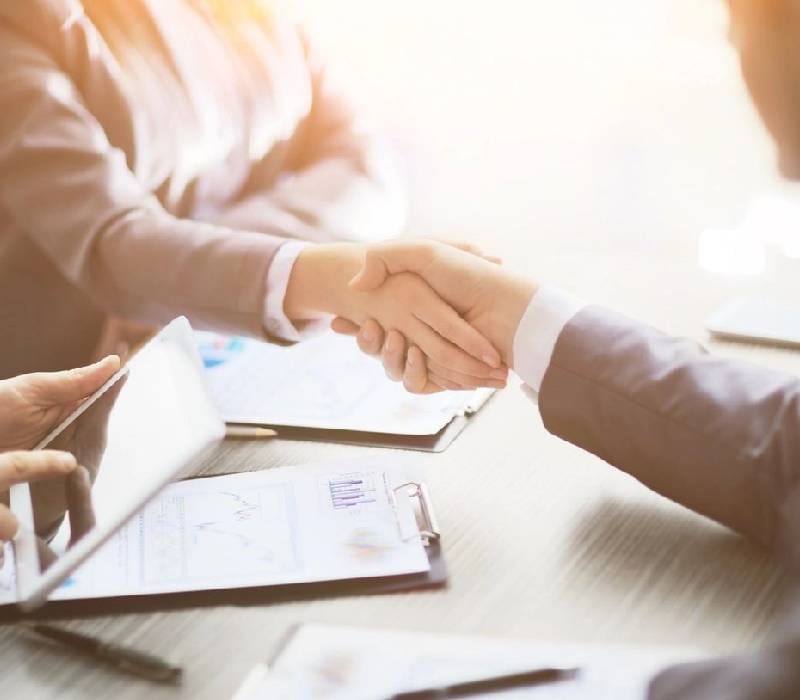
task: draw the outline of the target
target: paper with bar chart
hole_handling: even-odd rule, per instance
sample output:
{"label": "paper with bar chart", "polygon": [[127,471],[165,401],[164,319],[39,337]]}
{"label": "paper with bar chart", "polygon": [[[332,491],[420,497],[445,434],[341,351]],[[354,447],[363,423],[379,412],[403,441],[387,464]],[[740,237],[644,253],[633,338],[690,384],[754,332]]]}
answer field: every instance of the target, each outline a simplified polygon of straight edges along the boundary
{"label": "paper with bar chart", "polygon": [[[431,566],[419,536],[413,505],[402,491],[395,495],[395,488],[409,479],[403,465],[375,466],[357,461],[354,466],[290,467],[184,481],[170,485],[70,577],[54,594],[52,599],[77,599],[235,588],[387,576],[426,572]],[[6,560],[5,578],[11,576]]]}

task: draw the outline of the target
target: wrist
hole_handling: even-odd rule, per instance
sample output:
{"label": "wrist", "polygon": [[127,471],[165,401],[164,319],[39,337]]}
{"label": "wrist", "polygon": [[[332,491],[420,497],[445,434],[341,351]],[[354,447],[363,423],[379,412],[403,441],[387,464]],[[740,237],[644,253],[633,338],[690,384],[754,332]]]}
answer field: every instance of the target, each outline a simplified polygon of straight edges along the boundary
{"label": "wrist", "polygon": [[506,366],[512,367],[514,363],[513,350],[515,337],[522,318],[538,289],[538,285],[526,278],[501,271],[495,293],[488,298],[487,310],[481,315],[487,320],[478,328],[496,348]]}
{"label": "wrist", "polygon": [[349,316],[352,293],[347,283],[363,268],[365,257],[365,246],[353,243],[335,243],[308,246],[299,253],[292,269],[286,291],[284,302],[284,312],[291,321],[313,320],[328,315]]}

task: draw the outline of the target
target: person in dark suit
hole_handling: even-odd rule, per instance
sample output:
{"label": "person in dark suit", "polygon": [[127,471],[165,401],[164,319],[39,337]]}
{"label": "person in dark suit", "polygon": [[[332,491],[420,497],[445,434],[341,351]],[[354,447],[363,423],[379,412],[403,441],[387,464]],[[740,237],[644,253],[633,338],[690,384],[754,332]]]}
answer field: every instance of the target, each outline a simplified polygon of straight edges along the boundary
{"label": "person in dark suit", "polygon": [[[603,458],[665,496],[738,531],[775,552],[796,576],[800,571],[800,379],[739,361],[715,358],[694,342],[670,337],[646,325],[510,273],[475,255],[431,241],[408,241],[372,246],[361,273],[350,284],[361,291],[376,288],[393,275],[418,274],[499,350],[505,363],[521,376],[529,392],[536,394],[545,427],[552,433]],[[743,75],[764,122],[776,142],[780,169],[787,178],[800,180],[800,0],[729,0],[732,41],[740,53]],[[694,663],[667,669],[652,680],[647,696],[653,700],[702,699],[766,700],[800,698],[800,597],[788,613],[776,638],[758,653]],[[359,326],[337,318],[333,330],[358,336],[361,349],[382,359],[388,374],[415,392],[425,393],[468,385],[468,378],[430,359],[398,333],[370,321]]]}

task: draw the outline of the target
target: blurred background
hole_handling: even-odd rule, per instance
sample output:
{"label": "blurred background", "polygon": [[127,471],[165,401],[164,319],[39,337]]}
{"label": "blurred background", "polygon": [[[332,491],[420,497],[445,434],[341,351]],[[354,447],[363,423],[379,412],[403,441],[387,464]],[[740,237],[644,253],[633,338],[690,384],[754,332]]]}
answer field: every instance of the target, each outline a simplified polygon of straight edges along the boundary
{"label": "blurred background", "polygon": [[[780,236],[800,221],[791,199],[795,193],[777,177],[772,145],[748,99],[734,50],[727,42],[727,12],[723,0],[614,0],[600,3],[583,0],[494,0],[407,0],[401,3],[378,0],[296,0],[297,6],[343,82],[394,143],[405,170],[410,194],[410,232],[475,239],[504,256],[506,263],[541,280],[554,282],[599,302],[608,303],[673,331],[698,335],[701,318],[659,311],[669,299],[707,298],[698,315],[735,293],[761,290],[780,297],[793,250]],[[642,258],[663,258],[663,278],[653,278],[652,265],[641,266]]]}

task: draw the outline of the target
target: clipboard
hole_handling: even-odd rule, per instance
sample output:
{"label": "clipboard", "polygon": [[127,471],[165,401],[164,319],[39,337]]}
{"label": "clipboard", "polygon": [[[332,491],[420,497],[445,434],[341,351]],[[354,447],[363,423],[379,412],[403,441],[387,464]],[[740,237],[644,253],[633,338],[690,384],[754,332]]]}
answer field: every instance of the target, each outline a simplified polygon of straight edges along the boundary
{"label": "clipboard", "polygon": [[422,397],[409,394],[399,385],[388,381],[380,365],[372,359],[354,352],[351,339],[331,334],[324,334],[288,348],[270,345],[250,339],[196,333],[206,367],[206,375],[218,408],[229,426],[265,427],[276,430],[279,438],[298,441],[329,442],[428,452],[441,452],[451,445],[469,423],[469,418],[482,409],[495,391],[481,388],[470,392],[448,392]]}
{"label": "clipboard", "polygon": [[[366,447],[406,450],[433,453],[440,453],[446,450],[468,426],[471,420],[496,395],[493,393],[485,398],[475,409],[466,411],[463,415],[457,415],[440,431],[431,435],[408,435],[332,429],[306,428],[273,424],[265,424],[257,426],[275,430],[278,434],[276,438],[290,441],[331,442]],[[229,426],[240,427],[253,427],[254,423],[228,423]]]}
{"label": "clipboard", "polygon": [[448,569],[443,555],[440,531],[427,488],[423,482],[409,482],[394,489],[408,489],[407,495],[415,500],[419,531],[430,566],[429,571],[402,575],[304,583],[298,583],[212,590],[193,590],[169,593],[90,598],[75,600],[52,600],[32,613],[23,613],[15,603],[0,604],[0,622],[11,622],[22,619],[54,619],[85,618],[125,613],[138,613],[206,607],[233,606],[242,607],[271,605],[283,603],[345,597],[404,593],[414,591],[446,588],[448,580]]}
{"label": "clipboard", "polygon": [[[466,428],[473,414],[457,416],[440,431],[432,435],[415,436],[331,429],[305,428],[267,424],[259,426],[275,430],[278,434],[276,439],[312,442],[331,442],[366,447],[396,449],[434,453],[440,453],[447,449]],[[246,424],[228,423],[229,426],[253,427],[251,423]]]}

